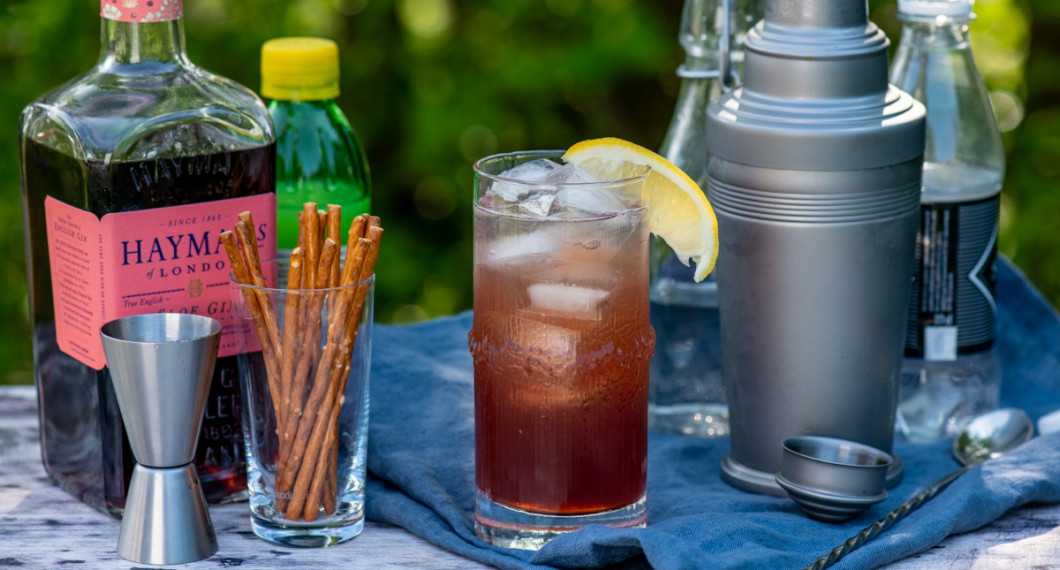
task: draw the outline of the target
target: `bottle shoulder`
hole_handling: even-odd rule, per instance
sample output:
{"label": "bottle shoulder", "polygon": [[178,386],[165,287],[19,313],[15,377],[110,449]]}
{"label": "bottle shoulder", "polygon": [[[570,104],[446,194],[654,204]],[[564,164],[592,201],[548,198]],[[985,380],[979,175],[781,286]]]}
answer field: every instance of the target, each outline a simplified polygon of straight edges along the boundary
{"label": "bottle shoulder", "polygon": [[133,160],[214,152],[262,146],[274,141],[274,131],[264,104],[247,88],[190,64],[179,65],[150,63],[133,65],[102,64],[46,93],[26,107],[21,118],[22,136],[78,157],[117,160]]}
{"label": "bottle shoulder", "polygon": [[299,101],[281,100],[273,100],[268,103],[268,112],[276,128],[278,138],[284,134],[317,133],[324,135],[346,131],[354,131],[341,109],[334,100]]}
{"label": "bottle shoulder", "polygon": [[903,41],[897,51],[890,77],[892,83],[924,104],[926,112],[926,130],[925,163],[949,164],[946,169],[962,170],[963,165],[977,165],[988,170],[1005,171],[1005,149],[986,85],[978,70],[970,50],[965,47],[952,49],[922,49]]}
{"label": "bottle shoulder", "polygon": [[921,202],[927,204],[977,201],[997,196],[1001,190],[1004,174],[1004,167],[992,167],[988,165],[957,162],[941,163],[925,162],[923,174],[923,190]]}
{"label": "bottle shoulder", "polygon": [[702,187],[705,187],[706,180],[707,144],[707,129],[706,125],[707,105],[712,98],[721,93],[716,81],[708,79],[683,79],[671,120],[659,149],[659,154],[665,157],[679,167]]}
{"label": "bottle shoulder", "polygon": [[334,100],[304,102],[270,101],[268,108],[276,128],[278,177],[281,181],[308,180],[327,180],[333,182],[344,182],[353,186],[366,187],[369,183],[367,159],[361,142]]}

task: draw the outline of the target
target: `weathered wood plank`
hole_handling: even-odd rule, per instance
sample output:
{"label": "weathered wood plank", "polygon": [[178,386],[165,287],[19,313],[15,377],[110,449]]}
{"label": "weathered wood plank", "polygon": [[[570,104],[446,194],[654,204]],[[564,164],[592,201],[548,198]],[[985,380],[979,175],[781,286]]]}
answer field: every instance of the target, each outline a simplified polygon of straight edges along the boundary
{"label": "weathered wood plank", "polygon": [[1060,568],[1060,508],[1056,505],[1030,506],[1017,509],[987,526],[972,532],[949,537],[939,545],[930,550],[887,566],[887,570],[940,570],[971,569]]}
{"label": "weathered wood plank", "polygon": [[[118,558],[116,550],[120,521],[104,515],[77,501],[54,485],[46,476],[40,458],[35,393],[32,387],[1,387],[0,392],[0,537],[0,567],[42,568],[63,567],[106,569],[143,567]],[[251,531],[246,502],[210,507],[219,545],[218,553],[203,561],[179,566],[188,569],[225,567],[256,568],[333,568],[370,569],[396,567],[460,570],[487,567],[436,547],[398,527],[368,521],[363,533],[352,541],[327,549],[291,549],[272,545],[255,537]]]}

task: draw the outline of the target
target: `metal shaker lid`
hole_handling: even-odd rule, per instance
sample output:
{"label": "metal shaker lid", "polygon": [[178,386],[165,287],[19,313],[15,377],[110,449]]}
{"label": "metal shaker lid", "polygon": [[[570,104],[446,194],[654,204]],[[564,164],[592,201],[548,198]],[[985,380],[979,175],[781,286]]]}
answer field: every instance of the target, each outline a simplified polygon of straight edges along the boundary
{"label": "metal shaker lid", "polygon": [[855,170],[898,164],[917,158],[924,153],[924,106],[909,95],[888,84],[887,37],[868,20],[865,0],[767,0],[764,19],[749,32],[745,46],[745,85],[713,101],[708,108],[707,153],[723,160],[760,167],[798,170]]}

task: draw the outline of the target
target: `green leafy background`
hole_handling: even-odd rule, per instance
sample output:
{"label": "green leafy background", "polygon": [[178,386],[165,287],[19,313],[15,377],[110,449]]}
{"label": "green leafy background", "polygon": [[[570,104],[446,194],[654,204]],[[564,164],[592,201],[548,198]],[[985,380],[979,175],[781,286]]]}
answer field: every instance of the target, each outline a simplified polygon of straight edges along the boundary
{"label": "green leafy background", "polygon": [[[382,217],[387,231],[377,271],[377,322],[410,323],[467,309],[471,307],[471,163],[488,153],[536,148],[566,148],[578,140],[613,135],[657,149],[669,122],[679,84],[673,72],[684,56],[676,40],[683,0],[184,0],[186,41],[191,60],[256,90],[260,82],[259,49],[271,37],[305,35],[333,38],[340,44],[342,72],[340,103],[365,146],[372,172],[374,212]],[[1060,171],[1060,113],[1056,104],[1060,87],[1060,4],[1049,0],[978,0],[972,31],[974,52],[988,84],[1006,142],[1008,167],[1002,202],[1000,250],[1016,262],[1054,305],[1060,305],[1060,250],[1056,236],[1060,197],[1055,187]],[[95,64],[99,51],[98,0],[6,0],[0,8],[0,76],[4,77],[0,113],[0,186],[6,199],[0,202],[0,357],[0,383],[33,383],[18,169],[18,117],[25,104]],[[872,18],[896,44],[900,28],[893,0],[869,2]]]}

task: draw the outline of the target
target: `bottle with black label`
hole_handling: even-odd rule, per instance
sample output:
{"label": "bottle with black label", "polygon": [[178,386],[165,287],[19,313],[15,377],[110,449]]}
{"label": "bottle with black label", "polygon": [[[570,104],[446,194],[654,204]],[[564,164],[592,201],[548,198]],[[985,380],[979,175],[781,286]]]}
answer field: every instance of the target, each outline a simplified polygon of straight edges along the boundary
{"label": "bottle with black label", "polygon": [[898,431],[911,441],[931,441],[953,435],[970,416],[998,406],[1001,374],[994,352],[996,259],[1000,196],[1005,164],[1004,147],[983,80],[977,69],[969,43],[968,26],[973,17],[973,0],[940,1],[898,0],[899,15],[904,27],[891,70],[891,82],[924,103],[928,114],[920,229],[918,233],[914,279],[911,290],[905,359],[897,421]]}

